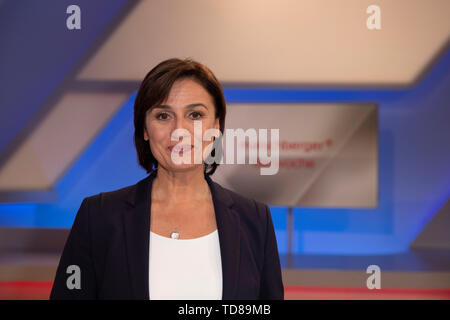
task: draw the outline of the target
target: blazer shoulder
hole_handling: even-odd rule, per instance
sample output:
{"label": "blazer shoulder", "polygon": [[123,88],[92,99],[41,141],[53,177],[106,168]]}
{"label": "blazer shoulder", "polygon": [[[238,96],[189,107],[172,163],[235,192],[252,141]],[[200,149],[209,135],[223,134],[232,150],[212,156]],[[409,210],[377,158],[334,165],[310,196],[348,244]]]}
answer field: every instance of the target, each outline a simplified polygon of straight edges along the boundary
{"label": "blazer shoulder", "polygon": [[265,203],[261,202],[238,193],[234,191],[220,185],[220,184],[216,183],[219,187],[220,191],[228,195],[233,201],[233,207],[239,211],[254,214],[260,215],[260,218],[265,218],[264,216],[269,207]]}
{"label": "blazer shoulder", "polygon": [[87,196],[84,200],[88,201],[91,205],[99,209],[102,207],[116,207],[121,204],[128,201],[133,201],[136,189],[138,183],[135,184],[123,187],[122,188],[109,191],[101,192],[93,195]]}

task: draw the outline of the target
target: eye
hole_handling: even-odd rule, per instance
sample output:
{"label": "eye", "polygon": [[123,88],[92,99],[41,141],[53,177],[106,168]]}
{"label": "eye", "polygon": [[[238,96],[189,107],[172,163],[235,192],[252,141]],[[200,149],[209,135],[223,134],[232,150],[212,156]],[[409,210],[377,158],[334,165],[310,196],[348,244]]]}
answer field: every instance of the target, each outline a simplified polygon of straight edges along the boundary
{"label": "eye", "polygon": [[193,111],[195,112],[193,112],[190,114],[193,119],[198,119],[204,116],[203,115],[203,114],[199,112]]}
{"label": "eye", "polygon": [[165,112],[160,112],[162,113],[158,113],[155,117],[156,119],[161,120],[167,120],[169,116],[169,114]]}

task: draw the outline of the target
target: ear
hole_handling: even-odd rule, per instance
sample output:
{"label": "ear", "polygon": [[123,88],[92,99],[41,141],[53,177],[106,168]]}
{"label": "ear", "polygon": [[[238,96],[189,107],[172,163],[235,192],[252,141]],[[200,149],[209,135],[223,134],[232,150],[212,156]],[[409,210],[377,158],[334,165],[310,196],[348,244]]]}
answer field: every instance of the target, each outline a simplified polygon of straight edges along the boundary
{"label": "ear", "polygon": [[144,128],[144,140],[146,141],[150,140],[149,139],[146,128]]}
{"label": "ear", "polygon": [[217,118],[215,120],[214,127],[215,129],[220,130],[220,124],[219,120],[221,119]]}

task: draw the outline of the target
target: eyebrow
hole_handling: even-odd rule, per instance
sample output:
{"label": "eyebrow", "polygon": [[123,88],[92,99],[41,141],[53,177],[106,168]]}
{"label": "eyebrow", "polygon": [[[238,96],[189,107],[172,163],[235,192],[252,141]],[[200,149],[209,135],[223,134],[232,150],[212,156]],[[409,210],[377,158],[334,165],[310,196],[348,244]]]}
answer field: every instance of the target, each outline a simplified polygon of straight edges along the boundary
{"label": "eyebrow", "polygon": [[[192,104],[187,105],[183,108],[188,109],[192,109],[198,106],[201,106],[207,109],[207,108],[204,104],[200,103],[194,103]],[[151,109],[158,109],[156,108],[163,109],[173,109],[168,105],[158,105]]]}

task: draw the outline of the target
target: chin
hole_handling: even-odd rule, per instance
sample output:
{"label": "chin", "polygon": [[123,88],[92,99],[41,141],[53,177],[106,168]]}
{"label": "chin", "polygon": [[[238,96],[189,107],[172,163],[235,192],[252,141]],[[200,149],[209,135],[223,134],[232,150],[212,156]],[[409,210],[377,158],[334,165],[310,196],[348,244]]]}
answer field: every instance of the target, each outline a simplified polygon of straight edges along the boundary
{"label": "chin", "polygon": [[171,171],[178,172],[191,171],[197,169],[197,168],[202,166],[203,165],[189,164],[181,164],[179,165],[175,164],[171,164],[170,169]]}

